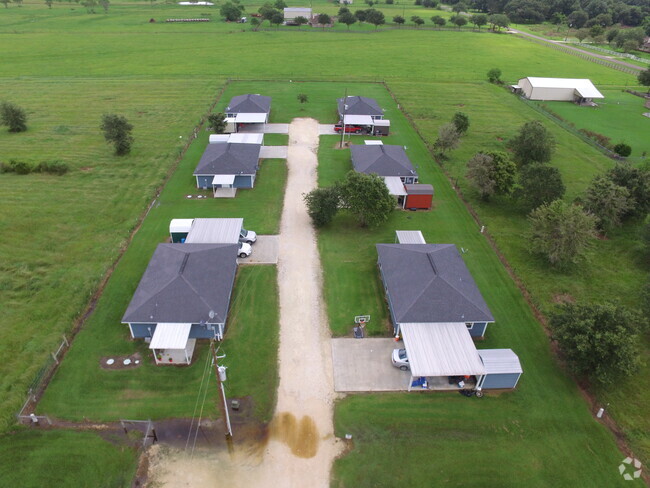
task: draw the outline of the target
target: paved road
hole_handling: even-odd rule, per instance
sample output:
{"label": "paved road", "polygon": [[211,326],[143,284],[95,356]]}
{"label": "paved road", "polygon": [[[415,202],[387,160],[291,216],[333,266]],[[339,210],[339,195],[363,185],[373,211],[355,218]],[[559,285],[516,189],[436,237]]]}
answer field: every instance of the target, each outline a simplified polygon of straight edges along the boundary
{"label": "paved road", "polygon": [[596,58],[604,60],[610,63],[622,66],[626,68],[642,72],[643,68],[627,62],[614,59],[608,56],[595,53],[552,40],[539,36],[518,30],[510,27],[509,32],[525,37],[527,37],[541,41],[553,45],[560,45],[564,48],[586,55]]}

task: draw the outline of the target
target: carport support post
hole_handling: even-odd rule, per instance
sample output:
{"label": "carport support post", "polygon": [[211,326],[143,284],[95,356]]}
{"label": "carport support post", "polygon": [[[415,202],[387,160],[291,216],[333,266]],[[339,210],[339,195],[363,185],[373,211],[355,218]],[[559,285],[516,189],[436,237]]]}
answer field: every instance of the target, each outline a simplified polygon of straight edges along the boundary
{"label": "carport support post", "polygon": [[412,388],[412,384],[413,380],[414,377],[411,375],[409,375],[408,392],[410,392]]}

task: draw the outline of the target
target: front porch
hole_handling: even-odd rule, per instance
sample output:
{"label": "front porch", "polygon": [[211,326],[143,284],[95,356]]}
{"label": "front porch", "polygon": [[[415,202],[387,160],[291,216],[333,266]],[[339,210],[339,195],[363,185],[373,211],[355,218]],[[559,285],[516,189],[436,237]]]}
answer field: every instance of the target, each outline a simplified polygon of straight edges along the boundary
{"label": "front porch", "polygon": [[188,339],[187,346],[183,349],[152,349],[156,363],[156,365],[189,365],[191,362],[196,343],[196,339]]}

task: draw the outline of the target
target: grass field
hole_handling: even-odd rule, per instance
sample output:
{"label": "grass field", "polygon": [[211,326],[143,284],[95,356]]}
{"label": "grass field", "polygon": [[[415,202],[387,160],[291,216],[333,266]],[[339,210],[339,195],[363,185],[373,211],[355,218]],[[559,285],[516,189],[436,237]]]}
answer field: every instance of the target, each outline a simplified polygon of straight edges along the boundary
{"label": "grass field", "polygon": [[43,431],[22,429],[0,437],[0,486],[28,488],[40,488],[46,486],[62,486],[80,488],[129,488],[137,466],[137,454],[135,449],[119,445],[124,439],[104,439],[95,433],[60,430]]}
{"label": "grass field", "polygon": [[[527,75],[591,78],[601,89],[636,84],[632,77],[541,46],[504,35],[434,31],[397,30],[343,34],[325,31],[255,32],[222,22],[183,25],[149,24],[148,19],[180,16],[177,6],[138,4],[112,5],[108,14],[89,15],[77,5],[57,4],[50,10],[40,3],[1,10],[0,41],[5,48],[0,73],[1,96],[28,109],[30,130],[24,134],[0,133],[1,157],[30,160],[64,159],[74,170],[64,177],[0,175],[0,190],[4,197],[0,225],[9,232],[0,245],[0,301],[4,305],[0,349],[6,359],[0,367],[1,414],[5,427],[19,408],[33,374],[83,308],[172,165],[188,135],[209,108],[226,78],[287,80],[282,84],[231,84],[225,99],[239,91],[274,92],[273,122],[297,116],[314,116],[323,122],[335,120],[331,98],[362,89],[376,95],[400,119],[387,94],[354,81],[386,80],[403,108],[410,114],[427,143],[434,141],[438,129],[457,109],[469,113],[472,123],[470,132],[445,168],[477,209],[492,235],[542,307],[549,305],[558,291],[595,300],[610,292],[632,306],[636,301],[636,282],[644,277],[637,264],[637,247],[632,227],[598,244],[595,256],[608,256],[603,265],[571,275],[552,274],[527,254],[521,232],[525,218],[514,214],[508,201],[481,206],[463,182],[464,162],[480,148],[499,148],[524,120],[541,117],[504,91],[483,82],[488,68],[499,67],[508,82]],[[95,404],[82,387],[96,379],[98,357],[145,346],[126,342],[126,330],[118,322],[156,244],[165,238],[169,218],[229,215],[236,210],[256,232],[275,232],[285,169],[279,161],[265,162],[254,192],[241,192],[236,199],[216,208],[213,200],[189,201],[183,196],[194,189],[190,174],[208,136],[202,132],[154,207],[116,271],[87,326],[70,353],[40,408],[55,407],[63,415],[77,417],[85,415],[73,406],[76,401],[105,418],[116,415],[114,399],[105,406]],[[392,226],[437,229],[427,239],[448,238],[469,249],[470,267],[474,272],[485,245],[474,235],[477,227],[462,214],[462,204],[444,192],[434,212],[413,215],[403,222],[391,221],[384,231],[369,237],[341,271],[340,279],[351,274],[355,262],[363,263],[362,272],[374,270],[372,244],[392,241]],[[568,198],[579,195],[594,174],[612,164],[594,150],[549,124],[562,146],[555,160],[569,186]],[[613,413],[635,440],[635,448],[647,442],[646,402],[637,382],[610,395]],[[136,142],[131,157],[114,158],[97,128],[102,112],[124,113],[134,124]],[[362,307],[373,314],[373,334],[385,332],[386,313],[375,293],[378,284],[374,273],[366,300],[363,292],[347,301],[331,322],[337,335],[347,332],[349,318]],[[160,415],[185,411],[190,400],[176,398],[168,407],[144,400],[151,388],[137,392],[154,375],[170,375],[144,366],[126,403],[134,414],[154,407]],[[439,194],[449,185],[434,166],[417,137],[402,123],[396,125],[393,141],[415,147]],[[331,157],[331,173],[321,173],[321,184],[346,171],[342,155],[328,154],[325,145],[334,145],[335,138],[323,138],[322,165]],[[528,314],[520,319],[538,343],[539,353],[548,360],[546,341]],[[494,273],[504,273],[491,256],[477,277],[488,289]],[[489,341],[511,340],[514,325],[491,328]],[[571,383],[563,379],[564,408],[574,408],[577,394]],[[497,308],[498,320],[518,320],[511,310]],[[343,84],[287,82],[288,80],[347,80]],[[321,252],[337,251],[337,243],[321,239]],[[355,274],[348,288],[368,285],[359,272]],[[342,241],[357,247],[354,231],[347,231]],[[306,92],[311,102],[300,106],[294,96]],[[576,417],[590,423],[583,402]],[[544,377],[535,383],[527,368],[526,381],[538,389]],[[599,440],[598,426],[590,425],[586,431]],[[90,367],[89,380],[74,367]],[[75,385],[67,399],[62,385]],[[502,283],[497,290],[518,295]]]}
{"label": "grass field", "polygon": [[598,101],[598,107],[579,107],[573,104],[558,102],[549,102],[539,103],[565,120],[575,125],[576,129],[587,129],[610,137],[612,145],[622,142],[632,145],[632,158],[642,158],[650,154],[650,118],[641,115],[649,110],[644,107],[644,99],[619,90],[603,90],[604,100]]}

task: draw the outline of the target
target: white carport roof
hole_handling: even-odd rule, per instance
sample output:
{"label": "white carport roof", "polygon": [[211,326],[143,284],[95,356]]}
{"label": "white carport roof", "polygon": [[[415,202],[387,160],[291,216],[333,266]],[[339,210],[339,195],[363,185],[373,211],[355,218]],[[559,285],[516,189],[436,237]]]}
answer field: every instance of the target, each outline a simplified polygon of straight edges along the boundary
{"label": "white carport roof", "polygon": [[240,234],[243,224],[243,218],[196,218],[188,234],[185,243],[209,244],[223,244],[238,243]]}
{"label": "white carport roof", "polygon": [[235,123],[265,123],[267,119],[267,113],[237,113],[235,119]]}
{"label": "white carport roof", "polygon": [[397,242],[400,244],[427,244],[420,230],[416,231],[396,231]]}
{"label": "white carport roof", "polygon": [[383,145],[383,141],[379,140],[364,140],[364,144],[367,145]]}
{"label": "white carport roof", "polygon": [[234,185],[235,175],[215,175],[212,181],[212,185],[219,185],[217,184],[226,185]]}
{"label": "white carport roof", "polygon": [[465,323],[401,323],[400,328],[409,360],[412,377],[426,377],[472,375],[485,375],[485,368],[476,349]]}
{"label": "white carport roof", "polygon": [[386,119],[376,119],[373,121],[373,125],[378,126],[382,126],[387,127],[385,126],[390,126],[390,120]]}
{"label": "white carport roof", "polygon": [[261,145],[263,142],[264,133],[234,133],[229,135],[227,142],[229,143],[252,144],[257,144]]}
{"label": "white carport roof", "polygon": [[403,183],[400,177],[384,177],[384,181],[388,189],[390,194],[397,196],[407,195],[407,193]]}
{"label": "white carport roof", "polygon": [[226,134],[211,134],[209,137],[209,142],[210,144],[219,143],[225,143],[229,142],[229,139],[230,135]]}
{"label": "white carport roof", "polygon": [[192,226],[194,219],[172,219],[169,227],[170,233],[180,232],[189,232]]}
{"label": "white carport roof", "polygon": [[149,348],[152,349],[185,349],[187,344],[191,327],[192,324],[182,323],[159,323],[156,327]]}
{"label": "white carport roof", "polygon": [[485,367],[486,374],[501,374],[522,373],[523,371],[518,356],[510,349],[486,349],[482,350],[479,350],[478,353]]}
{"label": "white carport roof", "polygon": [[368,126],[373,125],[373,120],[371,116],[367,115],[344,115],[344,125],[363,125]]}

